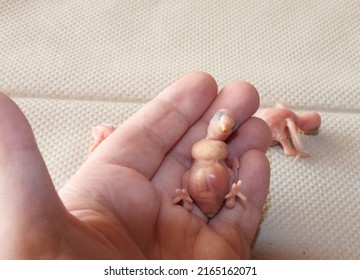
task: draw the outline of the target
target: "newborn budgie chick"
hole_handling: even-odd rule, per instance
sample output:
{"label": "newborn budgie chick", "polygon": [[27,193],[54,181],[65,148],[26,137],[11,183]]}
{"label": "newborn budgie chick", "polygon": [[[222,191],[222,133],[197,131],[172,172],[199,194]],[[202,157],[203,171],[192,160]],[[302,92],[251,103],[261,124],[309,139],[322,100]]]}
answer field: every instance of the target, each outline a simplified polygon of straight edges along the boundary
{"label": "newborn budgie chick", "polygon": [[228,145],[224,142],[238,126],[232,114],[229,110],[223,109],[214,114],[209,124],[207,134],[205,138],[195,143],[192,147],[191,153],[193,160],[192,167],[182,176],[182,189],[176,189],[177,196],[174,200],[174,204],[183,201],[183,206],[190,211],[192,210],[192,202],[195,202],[198,207],[202,210],[204,214],[210,218],[214,217],[218,213],[225,203],[226,207],[231,208],[235,206],[235,201],[236,197],[246,201],[245,196],[240,192],[241,182],[237,177],[237,171],[239,167],[239,161],[236,159],[228,159]]}
{"label": "newborn budgie chick", "polygon": [[315,112],[310,112],[298,115],[288,108],[281,105],[277,105],[273,108],[266,108],[256,114],[256,116],[264,120],[270,128],[273,140],[272,145],[281,144],[286,155],[292,156],[296,156],[296,158],[305,157],[310,156],[303,151],[302,144],[298,133],[311,134],[316,134],[321,124],[321,118],[319,114]]}

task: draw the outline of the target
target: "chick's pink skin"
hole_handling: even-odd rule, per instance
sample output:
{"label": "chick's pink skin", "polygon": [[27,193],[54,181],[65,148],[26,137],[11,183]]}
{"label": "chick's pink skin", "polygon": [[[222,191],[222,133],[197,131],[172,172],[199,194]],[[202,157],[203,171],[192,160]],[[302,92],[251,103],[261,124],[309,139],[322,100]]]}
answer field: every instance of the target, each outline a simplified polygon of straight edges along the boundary
{"label": "chick's pink skin", "polygon": [[192,210],[192,200],[201,209],[204,214],[210,218],[214,217],[223,206],[226,200],[226,207],[231,208],[235,206],[235,198],[239,197],[245,201],[245,197],[240,192],[241,181],[237,181],[237,171],[239,164],[237,159],[228,160],[228,147],[225,141],[237,127],[236,122],[232,114],[229,110],[223,109],[215,113],[209,124],[208,131],[206,137],[193,145],[192,150],[193,163],[191,169],[184,174],[182,180],[182,189],[177,189],[177,196],[174,200],[174,204],[182,201],[185,208],[190,211]]}
{"label": "chick's pink skin", "polygon": [[[309,154],[302,152],[302,144],[298,133],[312,134],[316,134],[321,124],[321,118],[319,114],[315,112],[309,112],[304,114],[298,115],[288,108],[281,105],[278,105],[273,108],[266,108],[255,115],[264,120],[268,125],[272,133],[272,145],[276,145],[280,143],[282,146],[286,155],[300,157],[304,157],[309,156]],[[292,139],[290,143],[289,137]]]}
{"label": "chick's pink skin", "polygon": [[228,192],[230,184],[235,181],[235,172],[227,166],[225,161],[228,154],[228,150],[227,146],[224,142],[215,140],[204,139],[195,144],[192,149],[192,155],[194,159],[191,169],[184,174],[183,181],[183,187],[188,189],[189,194],[200,209],[209,217],[214,216],[220,209],[224,203],[224,199]]}

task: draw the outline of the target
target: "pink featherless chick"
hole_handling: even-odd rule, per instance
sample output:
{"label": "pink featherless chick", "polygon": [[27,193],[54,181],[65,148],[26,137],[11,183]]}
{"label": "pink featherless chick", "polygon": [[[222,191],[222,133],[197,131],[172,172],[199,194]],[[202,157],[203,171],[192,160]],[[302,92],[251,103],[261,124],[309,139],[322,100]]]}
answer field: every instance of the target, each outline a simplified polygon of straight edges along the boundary
{"label": "pink featherless chick", "polygon": [[300,138],[299,133],[310,134],[316,134],[321,124],[321,118],[319,114],[315,112],[309,112],[298,115],[288,108],[282,105],[277,105],[273,108],[266,108],[257,113],[256,116],[264,120],[268,125],[272,133],[272,145],[281,144],[286,155],[293,156],[297,159],[301,157],[306,157],[310,155],[304,152]]}
{"label": "pink featherless chick", "polygon": [[228,208],[234,208],[237,196],[242,200],[246,200],[245,196],[240,192],[241,180],[238,180],[237,172],[239,167],[239,162],[237,158],[229,159],[228,145],[224,142],[237,128],[237,124],[231,112],[225,108],[215,113],[209,124],[206,137],[195,143],[192,147],[191,153],[193,160],[191,168],[182,176],[182,189],[176,189],[176,196],[173,202],[176,204],[182,201],[183,207],[192,212],[192,203],[194,202],[202,211],[207,217],[212,218],[220,211],[224,204]]}

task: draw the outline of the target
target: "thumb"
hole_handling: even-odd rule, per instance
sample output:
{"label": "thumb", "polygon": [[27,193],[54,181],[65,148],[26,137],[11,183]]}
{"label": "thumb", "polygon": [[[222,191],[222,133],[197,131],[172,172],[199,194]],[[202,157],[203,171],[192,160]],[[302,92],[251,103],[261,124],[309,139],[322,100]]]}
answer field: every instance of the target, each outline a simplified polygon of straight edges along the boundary
{"label": "thumb", "polygon": [[28,239],[36,240],[35,235],[40,239],[38,227],[40,223],[43,231],[53,228],[53,231],[64,220],[65,210],[58,196],[44,162],[35,141],[33,133],[29,124],[22,112],[14,102],[4,94],[0,93],[0,205],[1,209],[0,214],[0,239],[2,243],[2,249],[0,255],[0,259],[10,251],[14,253],[14,245],[17,249],[22,244],[31,244]]}

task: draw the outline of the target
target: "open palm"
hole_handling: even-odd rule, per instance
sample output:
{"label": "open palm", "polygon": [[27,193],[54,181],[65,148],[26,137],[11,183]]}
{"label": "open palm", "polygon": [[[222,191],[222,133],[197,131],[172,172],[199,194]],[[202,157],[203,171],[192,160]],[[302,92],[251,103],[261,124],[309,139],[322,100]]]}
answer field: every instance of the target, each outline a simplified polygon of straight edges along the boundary
{"label": "open palm", "polygon": [[[260,214],[268,191],[270,169],[265,153],[270,143],[270,131],[261,119],[251,117],[258,107],[259,99],[256,89],[247,83],[238,81],[228,84],[218,95],[216,82],[207,73],[195,72],[187,75],[170,86],[125,122],[96,149],[78,171],[60,191],[56,192],[34,139],[30,126],[17,106],[6,96],[0,94],[0,238],[1,242],[0,259],[57,259],[206,259],[250,258],[250,245],[254,238],[260,218]],[[231,156],[240,159],[239,177],[243,182],[242,190],[248,201],[237,203],[233,209],[224,208],[210,221],[195,205],[192,213],[178,205],[173,205],[175,190],[181,183],[181,175],[191,167],[190,149],[194,142],[204,137],[210,118],[220,108],[232,109],[240,126],[228,141]]]}

